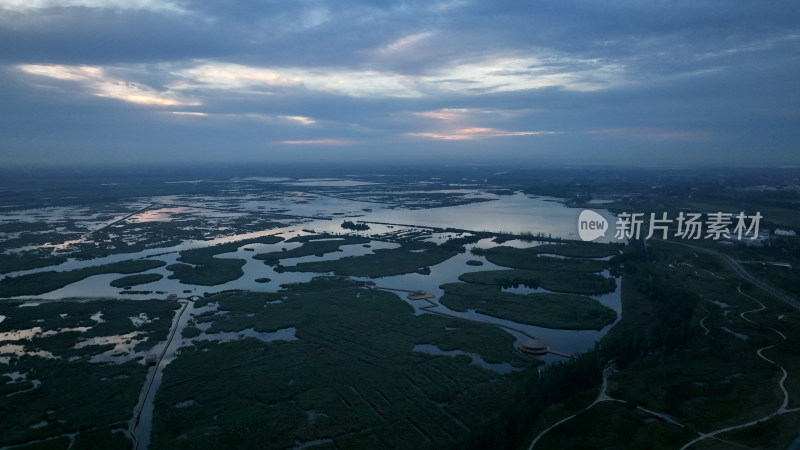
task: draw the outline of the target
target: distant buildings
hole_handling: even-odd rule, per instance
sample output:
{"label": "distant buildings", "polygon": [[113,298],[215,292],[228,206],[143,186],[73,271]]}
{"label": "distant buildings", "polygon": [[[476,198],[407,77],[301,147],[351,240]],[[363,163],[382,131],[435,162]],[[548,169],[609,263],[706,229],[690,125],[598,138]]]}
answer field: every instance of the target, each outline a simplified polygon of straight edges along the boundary
{"label": "distant buildings", "polygon": [[747,243],[748,239],[743,239],[747,245],[762,245],[766,242],[770,240],[770,229],[762,229],[758,231],[758,236],[754,239],[749,239],[750,242]]}
{"label": "distant buildings", "polygon": [[743,236],[740,240],[737,235],[732,233],[727,238],[723,236],[718,242],[721,244],[725,244],[729,245],[734,244],[743,244],[749,246],[753,246],[760,247],[769,242],[771,234],[769,229],[760,229],[757,236],[753,239],[752,236]]}

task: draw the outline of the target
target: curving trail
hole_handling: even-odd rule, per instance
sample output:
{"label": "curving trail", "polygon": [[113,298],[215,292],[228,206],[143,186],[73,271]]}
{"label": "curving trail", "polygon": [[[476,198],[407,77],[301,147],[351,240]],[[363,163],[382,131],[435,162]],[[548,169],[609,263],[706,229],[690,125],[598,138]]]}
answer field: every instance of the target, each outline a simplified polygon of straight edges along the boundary
{"label": "curving trail", "polygon": [[[540,439],[550,431],[562,424],[576,417],[580,414],[590,409],[600,402],[610,401],[624,403],[628,403],[624,400],[616,399],[611,397],[606,393],[609,376],[616,371],[616,364],[612,363],[602,371],[602,384],[601,389],[598,395],[592,403],[574,414],[567,417],[553,424],[541,432],[531,443],[527,450],[532,450]],[[682,425],[674,421],[666,415],[639,407],[641,410],[658,418],[672,422],[682,427]]]}
{"label": "curving trail", "polygon": [[[716,438],[715,436],[726,432],[749,427],[782,414],[800,411],[800,408],[788,409],[789,395],[784,383],[788,377],[788,374],[784,367],[763,355],[764,351],[774,347],[779,344],[774,344],[758,349],[756,353],[761,359],[777,367],[781,371],[782,375],[778,383],[778,385],[783,394],[783,401],[776,411],[758,419],[741,424],[718,429],[707,433],[700,433],[700,436],[684,445],[681,450],[686,449],[699,442],[708,438]],[[740,294],[751,299],[759,305],[758,308],[740,313],[740,317],[747,322],[758,325],[758,323],[744,316],[747,314],[762,311],[766,309],[765,305],[753,297],[741,291],[741,285],[736,288]],[[779,331],[770,327],[768,328],[779,335],[784,342],[787,337]]]}
{"label": "curving trail", "polygon": [[[784,383],[788,377],[788,373],[784,367],[763,355],[763,352],[774,347],[779,344],[773,344],[756,350],[757,356],[768,363],[777,367],[782,373],[778,385],[783,394],[783,400],[776,411],[761,418],[737,425],[722,428],[705,433],[699,433],[698,437],[684,445],[681,450],[686,449],[701,441],[709,438],[722,441],[715,436],[723,433],[752,426],[782,414],[800,412],[800,407],[788,409],[789,395]],[[664,242],[693,248],[700,251],[714,255],[726,261],[741,278],[766,292],[778,300],[800,310],[800,302],[753,277],[734,259],[718,251],[681,242],[662,240]],[[606,395],[607,379],[614,369],[612,364],[603,373],[603,383],[600,393],[593,403],[578,412],[555,423],[540,433],[531,443],[527,450],[532,450],[538,441],[551,430],[568,421],[602,401],[617,401],[625,403],[625,401],[612,398]],[[754,325],[761,325],[745,316],[749,314],[766,310],[766,306],[758,300],[742,291],[740,285],[736,288],[740,294],[751,299],[758,304],[757,308],[739,313],[740,318]],[[668,422],[680,427],[686,427],[670,417],[657,412],[638,407],[639,409]],[[710,333],[704,322],[708,315],[700,319],[700,325],[705,331],[704,337]],[[780,336],[781,340],[786,342],[786,336],[778,330],[771,327],[766,327]],[[712,272],[707,271],[715,278],[725,279]],[[675,267],[675,263],[668,266]],[[779,316],[779,321],[784,316]]]}
{"label": "curving trail", "polygon": [[710,333],[710,329],[707,328],[704,323],[705,319],[708,318],[709,315],[707,314],[700,320],[699,324],[704,330],[705,331],[704,336],[706,336]]}
{"label": "curving trail", "polygon": [[768,293],[775,298],[789,305],[796,309],[800,310],[800,302],[767,284],[755,278],[749,273],[735,260],[729,256],[716,250],[686,243],[667,240],[660,240],[660,242],[692,248],[712,255],[722,259],[727,262],[737,275],[757,287]]}
{"label": "curving trail", "polygon": [[[744,293],[741,289],[741,285],[737,286],[737,290],[740,294],[749,298],[758,304],[760,308],[758,308],[740,313],[740,317],[744,320],[750,323],[758,325],[759,324],[751,320],[746,318],[745,315],[750,313],[762,311],[766,309],[765,305],[753,297],[749,295]],[[783,338],[785,341],[785,337],[782,333],[778,332]],[[778,330],[772,330],[777,331]]]}

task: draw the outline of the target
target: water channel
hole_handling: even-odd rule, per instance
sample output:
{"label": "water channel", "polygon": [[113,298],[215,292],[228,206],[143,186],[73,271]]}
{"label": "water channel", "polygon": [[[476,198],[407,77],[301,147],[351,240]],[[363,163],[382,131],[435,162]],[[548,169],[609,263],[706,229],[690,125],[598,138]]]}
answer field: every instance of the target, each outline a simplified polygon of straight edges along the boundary
{"label": "water channel", "polygon": [[[341,233],[340,220],[357,220],[411,225],[371,225],[371,231],[358,234],[375,238],[382,234],[413,231],[418,227],[452,228],[479,231],[531,233],[575,238],[579,210],[565,207],[555,199],[530,197],[520,193],[505,196],[483,193],[490,201],[449,207],[407,210],[369,202],[362,202],[306,193],[301,204],[284,199],[246,203],[248,209],[292,208],[292,214],[327,216],[345,212],[334,219],[303,219],[283,227],[204,241],[189,241],[173,247],[152,249],[130,254],[118,254],[86,261],[70,260],[60,265],[5,275],[10,276],[47,270],[69,270],[140,258],[159,259],[168,265],[178,262],[178,251],[270,235],[278,235],[286,239],[314,232]],[[167,277],[172,274],[165,266],[146,272],[164,275],[160,280],[137,286],[132,290],[152,293],[127,295],[108,283],[122,276],[118,274],[95,275],[48,293],[25,299],[99,298],[146,299],[176,294],[183,297],[232,289],[272,292],[280,291],[282,284],[310,281],[318,273],[278,272],[253,256],[260,253],[275,252],[298,247],[301,243],[280,242],[275,244],[244,244],[235,251],[215,257],[244,259],[243,275],[236,280],[216,286],[200,286],[185,284]],[[460,312],[451,310],[440,304],[434,307],[426,301],[410,300],[404,295],[398,296],[414,308],[414,314],[437,313],[460,319],[496,324],[513,335],[516,343],[534,336],[547,342],[553,348],[566,353],[579,353],[592,347],[613,325],[597,330],[559,330],[523,324],[478,313],[472,310]],[[471,254],[469,250],[497,245],[488,238],[466,246],[466,251],[430,268],[430,274],[413,273],[365,280],[380,286],[412,290],[424,290],[439,298],[444,294],[439,285],[458,282],[458,276],[466,272],[506,269],[491,263],[481,256]],[[181,331],[194,316],[213,308],[215,303],[198,309],[189,301],[175,318],[173,338],[160,347],[160,362],[148,372],[148,385],[142,391],[136,413],[129,427],[139,439],[139,448],[146,448],[152,424],[153,400],[161,382],[161,373],[182,346],[191,345],[191,340],[181,337]],[[292,266],[301,262],[327,260],[366,255],[382,248],[395,248],[399,244],[374,239],[368,244],[344,245],[337,251],[320,256],[281,259],[282,266]],[[245,337],[286,340],[296,339],[292,328],[276,331],[274,335],[265,336],[252,330],[216,335],[203,334],[195,339],[231,340]],[[466,354],[478,365],[505,373],[511,370],[510,366],[485,363],[479,356],[458,350],[443,352],[433,343],[415,347],[414,351],[451,356]],[[621,316],[621,279],[617,278],[616,292],[592,297],[617,312],[617,321]],[[519,240],[502,243],[509,246],[526,247],[536,244]],[[441,242],[447,239],[447,234],[431,233],[430,241]],[[159,220],[169,220],[169,214],[147,216]],[[544,355],[544,361],[560,360],[560,356]],[[523,287],[509,291],[522,294],[531,292]],[[466,263],[473,260],[481,261],[480,267]],[[613,217],[607,212],[601,212],[613,224]],[[256,282],[268,277],[270,282]]]}

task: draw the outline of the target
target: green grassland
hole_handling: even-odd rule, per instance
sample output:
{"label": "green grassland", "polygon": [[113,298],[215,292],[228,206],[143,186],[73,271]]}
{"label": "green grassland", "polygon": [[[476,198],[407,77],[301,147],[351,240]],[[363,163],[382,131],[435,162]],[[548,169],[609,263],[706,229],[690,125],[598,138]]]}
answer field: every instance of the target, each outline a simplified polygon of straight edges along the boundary
{"label": "green grassland", "polygon": [[742,198],[725,198],[715,195],[689,202],[686,206],[695,211],[712,212],[728,212],[734,214],[744,211],[757,211],[761,213],[765,220],[777,226],[792,229],[798,226],[796,212],[796,208],[787,208],[786,203],[769,205],[767,200],[763,195],[746,199]]}
{"label": "green grassland", "polygon": [[581,258],[600,258],[617,255],[621,252],[621,248],[618,244],[586,242],[568,242],[570,243],[548,244],[544,244],[529,248],[533,251],[540,254],[553,254],[570,257]]}
{"label": "green grassland", "polygon": [[[88,232],[86,225],[71,219],[64,218],[51,222],[46,221],[36,222],[9,220],[4,216],[0,222],[0,233],[7,233],[1,244],[4,249],[27,249],[15,254],[2,254],[0,269],[5,273],[12,271],[43,267],[38,261],[48,260],[53,258],[61,260],[62,256],[52,256],[52,243],[59,243],[71,239],[76,239]],[[16,260],[29,267],[8,265]],[[103,220],[101,215],[97,220]]]}
{"label": "green grassland", "polygon": [[[0,274],[4,274],[13,272],[33,269],[55,265],[65,262],[67,259],[60,256],[53,256],[44,252],[34,251],[27,251],[18,253],[0,253]],[[8,247],[8,242],[3,242],[4,246]]]}
{"label": "green grassland", "polygon": [[[546,417],[551,424],[571,413],[579,413],[575,419],[556,428],[546,435],[535,448],[548,448],[556,443],[563,448],[588,448],[595,445],[604,448],[677,448],[698,436],[724,427],[746,423],[775,413],[784,396],[778,386],[782,371],[757,355],[757,350],[770,346],[762,354],[785,367],[789,375],[785,384],[789,397],[788,409],[800,406],[800,386],[795,375],[800,368],[800,355],[796,344],[800,338],[800,313],[745,283],[719,259],[687,247],[650,242],[647,257],[639,246],[630,246],[617,262],[623,263],[623,318],[601,341],[603,354],[616,360],[619,370],[609,380],[607,394],[625,403],[603,402],[583,413],[580,406],[565,409],[564,414]],[[786,448],[797,436],[798,412],[780,415],[760,424],[721,434],[724,444],[709,438],[691,448]],[[639,406],[671,416],[684,428],[670,424],[634,408]],[[533,428],[541,431],[547,425],[537,422]]]}
{"label": "green grassland", "polygon": [[[760,247],[743,245],[721,245],[710,242],[701,241],[697,243],[728,255],[739,262],[751,275],[769,284],[788,295],[793,296],[800,301],[800,238],[794,237],[773,237],[767,246]],[[792,267],[782,267],[764,263],[771,262],[787,263]]]}
{"label": "green grassland", "polygon": [[[190,240],[203,240],[219,237],[219,229],[227,229],[226,234],[232,235],[268,229],[279,226],[269,214],[244,214],[240,216],[210,219],[201,217],[189,212],[172,215],[172,220],[147,222],[123,221],[92,232],[90,240],[73,244],[69,248],[67,255],[77,259],[91,259],[116,254],[137,252],[154,248],[168,248]],[[135,243],[126,242],[125,236],[136,235],[138,239]],[[62,237],[51,240],[52,243],[66,240]]]}
{"label": "green grassland", "polygon": [[376,249],[374,253],[356,257],[347,257],[336,260],[298,263],[296,266],[286,267],[279,266],[276,271],[331,273],[340,276],[346,276],[369,277],[373,278],[417,272],[423,273],[429,267],[440,263],[458,254],[464,248],[457,244],[437,245],[424,242],[412,241],[403,243],[401,247],[393,249]]}
{"label": "green grassland", "polygon": [[[188,216],[184,217],[179,217],[172,221],[136,222],[120,222],[92,232],[90,238],[85,241],[71,244],[65,253],[67,256],[81,260],[85,260],[123,253],[133,253],[155,248],[166,248],[178,245],[182,242],[193,239],[200,239],[204,237],[200,231],[205,225],[202,220]],[[134,242],[127,241],[126,236],[136,235],[138,239]],[[55,242],[64,241],[63,237]]]}
{"label": "green grassland", "polygon": [[187,264],[178,263],[167,266],[167,269],[174,273],[167,278],[173,279],[177,279],[184,284],[190,284],[206,286],[213,286],[236,280],[244,274],[242,268],[246,261],[241,259],[219,258],[210,258],[207,263],[194,266]]}
{"label": "green grassland", "polygon": [[[525,252],[531,254],[552,254],[577,258],[600,258],[617,255],[621,252],[622,248],[619,244],[590,242],[570,241],[571,242],[546,243],[525,249]],[[494,242],[501,244],[507,241],[515,239],[530,241],[538,241],[535,236],[530,237],[514,235],[504,235],[493,238]]]}
{"label": "green grassland", "polygon": [[616,288],[615,280],[595,273],[577,272],[566,272],[550,270],[526,270],[511,269],[507,270],[495,270],[465,273],[459,276],[459,280],[468,283],[488,285],[497,285],[503,287],[507,287],[523,285],[532,288],[541,288],[556,292],[589,295],[598,295],[613,292]]}
{"label": "green grassland", "polygon": [[[5,445],[18,444],[38,439],[44,439],[78,431],[95,434],[91,441],[104,440],[117,441],[118,448],[130,448],[130,442],[126,438],[114,439],[113,429],[125,429],[145,378],[146,370],[145,366],[134,361],[117,365],[102,365],[85,362],[70,362],[37,358],[18,361],[13,368],[18,371],[29,373],[42,383],[39,388],[6,395],[0,407],[0,442]],[[68,448],[68,444],[59,446],[57,440],[51,448]],[[38,429],[30,427],[46,421],[47,425]],[[22,383],[5,383],[13,385]]]}
{"label": "green grassland", "polygon": [[598,272],[608,268],[609,264],[605,261],[568,258],[566,259],[544,256],[540,256],[540,251],[535,247],[521,249],[512,247],[500,246],[487,249],[473,248],[472,253],[484,256],[489,261],[497,265],[512,268],[528,270],[550,270],[566,272]]}
{"label": "green grassland", "polygon": [[[68,357],[75,356],[76,351],[70,347],[74,337],[88,338],[121,334],[134,330],[144,334],[148,339],[136,350],[146,350],[165,338],[172,319],[172,313],[179,305],[175,303],[156,300],[125,301],[121,300],[96,300],[87,302],[73,301],[46,301],[34,307],[19,307],[20,302],[0,302],[0,314],[7,316],[0,325],[0,332],[28,329],[34,327],[40,327],[43,332],[80,327],[92,327],[84,332],[64,332],[45,337],[40,336],[21,341],[33,351],[44,350],[52,352],[55,356]],[[146,313],[150,321],[134,328],[130,318],[141,313]],[[102,313],[100,323],[89,317],[98,312]]]}
{"label": "green grassland", "polygon": [[261,237],[189,250],[181,251],[178,260],[182,262],[170,265],[166,268],[174,273],[167,278],[178,279],[181,283],[208,286],[214,286],[238,279],[244,274],[242,268],[246,262],[242,259],[226,258],[216,258],[215,255],[236,251],[241,246],[258,243],[267,244],[272,244],[282,241],[282,237],[274,236]]}
{"label": "green grassland", "polygon": [[434,344],[445,350],[458,349],[479,354],[489,362],[506,361],[520,368],[534,366],[536,361],[515,351],[512,337],[498,328],[431,315],[413,316],[413,309],[395,295],[384,291],[359,288],[344,280],[318,280],[302,288],[273,294],[236,292],[213,297],[225,315],[208,315],[201,319],[212,323],[207,332],[240,330],[251,327],[260,332],[295,326],[298,340],[266,343],[251,338],[222,344],[202,342],[184,352],[165,369],[163,385],[157,396],[152,448],[188,448],[251,447],[255,443],[262,448],[284,448],[319,439],[332,439],[331,446],[347,447],[435,448],[466,445],[471,431],[480,429],[514,384],[516,375],[502,375],[470,363],[470,357],[435,356],[412,351],[415,344]]}
{"label": "green grassland", "polygon": [[793,413],[777,416],[759,423],[751,427],[731,431],[718,435],[719,440],[708,439],[697,444],[692,448],[700,450],[722,450],[731,448],[731,442],[736,443],[746,442],[749,448],[768,449],[789,449],[794,442],[800,435],[800,410]]}
{"label": "green grassland", "polygon": [[157,281],[163,278],[163,275],[155,273],[147,273],[141,274],[132,275],[113,280],[110,282],[110,286],[119,288],[136,286],[138,285],[145,284]]}
{"label": "green grassland", "polygon": [[333,235],[322,234],[302,236],[288,239],[286,243],[298,242],[302,242],[303,246],[280,252],[275,252],[258,254],[253,256],[253,259],[262,260],[268,265],[276,265],[283,259],[314,255],[321,256],[325,254],[338,251],[342,245],[363,244],[369,243],[371,240],[367,238],[356,236],[350,236],[334,237]]}
{"label": "green grassland", "polygon": [[[288,447],[322,438],[317,448],[527,448],[534,436],[560,419],[577,412],[577,417],[551,430],[535,448],[678,448],[704,432],[761,418],[777,410],[783,399],[780,369],[756,355],[757,350],[787,370],[788,408],[800,408],[800,315],[742,280],[720,259],[693,249],[650,241],[647,253],[634,241],[618,256],[618,246],[560,242],[524,249],[501,247],[473,252],[511,270],[463,274],[460,283],[445,285],[443,303],[518,320],[548,320],[559,325],[581,322],[580,308],[600,305],[581,295],[552,294],[545,297],[502,293],[500,284],[525,284],[562,292],[598,292],[611,286],[598,272],[622,273],[622,318],[594,349],[537,371],[536,360],[514,351],[511,337],[500,329],[427,314],[414,316],[410,307],[391,293],[357,287],[346,280],[323,280],[291,286],[279,294],[230,292],[197,302],[218,302],[221,313],[208,313],[196,319],[212,332],[296,328],[297,341],[267,343],[251,338],[221,344],[204,340],[185,350],[168,366],[156,402],[153,448]],[[9,370],[27,373],[29,381],[12,382],[0,376],[0,447],[39,438],[56,438],[26,448],[66,448],[71,444],[63,434],[80,431],[72,448],[126,448],[130,443],[111,429],[124,428],[144,376],[143,364],[99,365],[87,362],[91,356],[111,349],[105,344],[75,350],[73,342],[85,336],[133,330],[127,317],[145,311],[156,321],[146,325],[148,340],[139,345],[144,351],[165,337],[175,303],[117,302],[130,310],[111,312],[112,305],[54,303],[24,309],[14,302],[0,304],[0,332],[41,326],[45,330],[92,325],[86,333],[72,331],[20,341],[26,349],[51,351],[58,359],[10,356]],[[797,194],[741,191],[704,172],[680,185],[661,177],[653,187],[654,173],[638,170],[600,183],[582,175],[542,172],[506,175],[501,182],[532,193],[568,197],[590,192],[619,200],[607,208],[619,212],[668,212],[674,218],[682,207],[695,211],[762,212],[765,227],[796,228]],[[401,248],[364,256],[277,269],[372,277],[422,271],[463,250],[460,242],[439,246],[406,240]],[[791,262],[793,270],[745,263],[746,270],[791,295],[798,294],[799,240],[786,237],[761,248],[695,242],[743,260]],[[691,448],[787,448],[797,437],[800,412],[791,412],[699,442]],[[173,276],[189,281],[225,282],[240,277],[242,260],[213,257],[247,244],[241,242],[184,253]],[[0,281],[0,297],[53,290],[85,273],[47,272]],[[473,365],[467,356],[436,356],[410,351],[418,343],[476,353],[489,362],[506,362],[523,369],[508,376]],[[142,225],[150,235],[141,245],[170,245],[189,221],[175,221],[172,226]],[[59,260],[38,253],[0,259],[0,269],[31,268]],[[613,359],[619,368],[609,379],[607,394],[620,402],[602,402],[583,412],[597,395],[602,369]],[[305,236],[295,256],[319,254],[343,241],[317,242],[318,236]],[[58,242],[59,233],[27,233],[23,224],[14,224],[22,233],[9,244]],[[69,256],[88,257],[119,252],[103,244],[90,244]],[[675,426],[644,412],[638,406],[670,415],[684,427]],[[290,256],[288,251],[263,258],[270,265]],[[106,322],[97,324],[88,317],[102,308]],[[187,337],[200,335],[199,323],[183,330]],[[428,207],[439,200],[426,194],[418,203]],[[201,231],[187,231],[197,238],[211,232],[206,223]],[[38,190],[28,196],[37,206],[43,197]],[[573,257],[559,260],[542,254]],[[611,261],[589,260],[612,255]],[[43,382],[34,390],[31,379]],[[44,428],[29,428],[46,420]]]}
{"label": "green grassland", "polygon": [[114,273],[129,274],[142,272],[163,266],[165,262],[154,260],[131,260],[67,271],[47,271],[6,278],[0,281],[0,297],[12,297],[28,295],[39,295],[56,290],[94,275]]}
{"label": "green grassland", "polygon": [[456,311],[464,311],[471,309],[483,314],[537,326],[558,329],[600,329],[614,322],[616,315],[614,311],[591,298],[579,295],[570,294],[536,293],[524,295],[502,292],[499,285],[487,285],[467,283],[449,283],[442,286],[445,292],[439,302]]}
{"label": "green grassland", "polygon": [[632,405],[614,402],[603,402],[572,420],[563,424],[546,434],[537,444],[535,448],[547,449],[552,448],[591,449],[668,449],[673,450],[679,448],[694,436],[691,432],[655,419]]}
{"label": "green grassland", "polygon": [[[116,301],[46,302],[34,307],[19,307],[20,302],[0,302],[0,314],[7,317],[0,324],[0,333],[41,327],[43,333],[78,327],[92,327],[83,333],[70,331],[15,341],[0,341],[0,346],[8,344],[21,345],[29,352],[51,352],[53,357],[5,355],[10,359],[2,371],[24,373],[26,380],[13,382],[6,376],[0,376],[0,446],[19,444],[39,439],[52,439],[39,444],[43,448],[69,448],[69,440],[57,437],[69,433],[78,433],[73,448],[130,448],[130,440],[112,430],[125,429],[145,378],[146,366],[135,360],[120,364],[92,363],[90,357],[113,349],[113,345],[89,345],[77,350],[73,347],[83,339],[139,332],[139,338],[146,338],[136,350],[147,351],[166,338],[177,304],[161,301]],[[129,317],[145,313],[150,321],[135,327]],[[102,322],[95,321],[90,316],[102,312]],[[35,388],[33,379],[41,383]]]}
{"label": "green grassland", "polygon": [[274,244],[282,241],[284,239],[278,236],[269,235],[261,237],[248,239],[205,247],[189,250],[180,251],[180,260],[190,264],[207,264],[209,260],[216,255],[226,253],[233,252],[244,245],[259,244]]}

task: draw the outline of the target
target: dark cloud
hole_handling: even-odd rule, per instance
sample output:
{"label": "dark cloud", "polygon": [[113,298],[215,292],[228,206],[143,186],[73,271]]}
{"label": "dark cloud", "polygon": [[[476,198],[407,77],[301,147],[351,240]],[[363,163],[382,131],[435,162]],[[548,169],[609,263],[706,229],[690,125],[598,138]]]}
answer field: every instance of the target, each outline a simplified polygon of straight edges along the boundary
{"label": "dark cloud", "polygon": [[800,136],[796,126],[800,110],[800,9],[791,1],[765,3],[717,1],[642,2],[636,1],[452,1],[428,2],[222,1],[173,2],[137,0],[115,8],[97,7],[97,0],[34,1],[25,9],[0,9],[0,119],[0,162],[154,159],[180,160],[343,158],[451,157],[455,154],[474,159],[511,158],[600,160],[605,157],[634,162],[661,162],[678,155],[688,162],[747,161],[751,152],[760,151],[759,162],[798,161],[795,150]]}
{"label": "dark cloud", "polygon": [[7,63],[34,63],[97,64],[168,61],[175,59],[222,56],[235,52],[238,47],[234,41],[226,36],[222,39],[218,34],[220,30],[200,20],[188,20],[181,16],[145,11],[118,11],[94,8],[59,8],[27,13],[0,13],[6,15],[0,26],[0,61]]}

